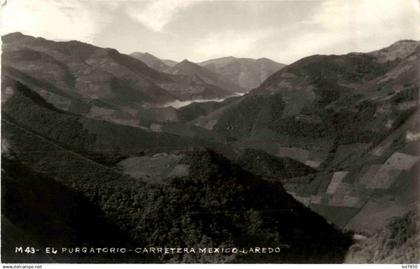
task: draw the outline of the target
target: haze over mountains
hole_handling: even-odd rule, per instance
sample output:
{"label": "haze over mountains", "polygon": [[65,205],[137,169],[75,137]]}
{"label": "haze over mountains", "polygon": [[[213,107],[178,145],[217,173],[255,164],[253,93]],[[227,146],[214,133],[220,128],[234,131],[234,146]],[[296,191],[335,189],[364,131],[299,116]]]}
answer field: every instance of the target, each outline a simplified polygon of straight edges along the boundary
{"label": "haze over mountains", "polygon": [[222,74],[246,90],[250,90],[255,88],[259,86],[263,81],[274,73],[278,71],[285,66],[285,65],[266,58],[254,59],[246,58],[224,57],[225,58],[220,58],[206,61],[199,63],[202,66],[219,74]]}
{"label": "haze over mountains", "polygon": [[171,67],[177,64],[177,62],[169,60],[162,60],[149,53],[133,52],[135,53],[130,54],[130,56],[131,56],[142,61],[143,62],[151,68],[152,68],[159,71],[164,72],[170,68]]}
{"label": "haze over mountains", "polygon": [[[148,245],[239,247],[287,245],[279,255],[176,255],[169,257],[124,255],[119,261],[142,262],[333,262],[386,262],[408,263],[419,261],[418,253],[405,254],[413,242],[410,238],[418,236],[417,222],[420,124],[419,119],[420,45],[418,41],[403,40],[375,52],[309,56],[285,67],[267,59],[241,59],[230,57],[195,63],[186,60],[179,63],[169,63],[149,54],[124,55],[112,49],[106,49],[75,41],[56,42],[15,33],[3,36],[2,73],[2,175],[6,180],[2,181],[2,257],[14,262],[25,259],[10,250],[15,241],[38,246],[76,244],[109,244]],[[48,223],[61,223],[47,236],[41,233],[44,223],[41,219],[27,220],[26,215],[36,215],[42,211]],[[213,98],[226,98],[219,102],[195,102],[179,108],[165,106],[170,102]],[[63,195],[70,207],[87,209],[71,211],[70,217],[51,205],[62,203]],[[56,257],[57,261],[74,261],[95,262],[94,256]],[[89,221],[102,227],[94,233],[94,227],[81,225],[86,215],[90,216]],[[353,232],[366,240],[350,247]],[[104,256],[100,261],[115,262],[115,258]],[[49,257],[36,257],[48,263]],[[108,233],[119,235],[103,238]],[[246,91],[244,95],[231,96]]]}
{"label": "haze over mountains", "polygon": [[230,88],[240,92],[246,92],[260,85],[268,77],[285,66],[284,64],[281,64],[266,58],[255,59],[247,58],[236,58],[232,56],[208,60],[200,63],[195,64],[185,59],[178,67],[174,66],[178,63],[168,60],[161,60],[149,53],[145,53],[135,52],[130,55],[144,62],[150,67],[163,72],[173,73],[196,74],[203,78],[208,82],[222,87],[223,88]]}

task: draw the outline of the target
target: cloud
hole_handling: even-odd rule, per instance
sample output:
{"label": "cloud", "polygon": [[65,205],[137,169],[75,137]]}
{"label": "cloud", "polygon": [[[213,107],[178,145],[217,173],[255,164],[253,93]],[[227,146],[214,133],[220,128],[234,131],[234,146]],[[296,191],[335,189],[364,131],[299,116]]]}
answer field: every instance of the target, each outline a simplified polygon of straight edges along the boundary
{"label": "cloud", "polygon": [[159,32],[163,30],[163,29],[179,11],[187,7],[199,2],[199,0],[156,0],[147,3],[146,7],[134,5],[128,5],[126,10],[129,16],[141,23],[150,29]]}
{"label": "cloud", "polygon": [[42,0],[9,0],[6,5],[2,8],[2,33],[7,33],[16,31],[20,31],[28,34],[56,39],[77,39],[86,41],[90,41],[92,36],[95,32],[95,26],[88,11],[84,7],[83,2],[77,1],[64,1]]}
{"label": "cloud", "polygon": [[201,61],[208,58],[226,56],[251,57],[255,58],[266,57],[282,62],[289,63],[303,57],[315,54],[340,54],[355,51],[368,51],[381,48],[401,39],[420,39],[420,9],[418,0],[316,0],[312,1],[248,0],[175,0],[10,0],[2,10],[2,34],[18,31],[28,34],[58,40],[75,39],[103,46],[114,47],[125,52],[141,50],[154,52],[160,57]]}
{"label": "cloud", "polygon": [[[420,22],[419,3],[415,0],[326,0],[307,5],[312,7],[312,13],[301,12],[299,8],[305,7],[302,3],[278,2],[261,2],[259,10],[255,11],[256,6],[247,1],[240,1],[234,2],[240,7],[246,9],[252,7],[256,13],[241,13],[237,10],[226,9],[226,13],[236,16],[233,22],[224,20],[225,27],[212,28],[207,33],[188,26],[188,24],[182,26],[202,35],[197,37],[194,43],[187,44],[191,48],[184,57],[199,60],[230,55],[240,57],[268,57],[281,62],[290,63],[307,56],[315,54],[341,54],[356,51],[365,52],[375,50],[389,45],[401,39],[420,39]],[[287,11],[293,13],[288,20],[275,20],[277,14],[282,14]],[[234,21],[244,19],[244,26],[240,27]],[[216,14],[208,11],[201,16],[203,17],[209,14]],[[207,21],[200,21],[204,23],[208,22],[210,18],[205,17]],[[186,35],[193,32],[184,31]],[[267,16],[272,19],[268,20],[263,16]],[[212,24],[218,25],[218,20]]]}
{"label": "cloud", "polygon": [[[357,35],[352,38],[362,39],[373,34],[377,36],[385,33],[389,36],[391,30],[393,35],[416,29],[418,32],[420,25],[419,15],[415,10],[415,6],[411,0],[401,0],[397,1],[393,0],[360,0],[356,1],[344,0],[339,1],[335,0],[330,0],[323,3],[322,8],[318,14],[314,18],[314,22],[323,26],[325,30],[331,32],[346,31],[350,34]],[[415,24],[407,25],[412,22],[418,22]],[[382,30],[386,31],[384,33],[378,32]],[[404,29],[404,26],[409,27]]]}
{"label": "cloud", "polygon": [[298,58],[314,54],[330,54],[334,53],[338,54],[356,51],[369,51],[381,48],[401,39],[420,39],[420,16],[418,6],[418,2],[410,0],[401,0],[399,1],[391,0],[328,0],[323,2],[318,11],[309,19],[297,25],[288,35],[289,37],[285,43],[283,53],[291,60],[297,60]]}
{"label": "cloud", "polygon": [[232,31],[230,30],[217,32],[209,34],[202,39],[200,39],[192,46],[193,56],[199,59],[205,59],[217,57],[229,56],[233,55],[239,57],[247,57],[253,50],[257,49],[257,42],[265,37],[267,37],[271,34],[271,30],[262,29],[261,30],[247,31]]}

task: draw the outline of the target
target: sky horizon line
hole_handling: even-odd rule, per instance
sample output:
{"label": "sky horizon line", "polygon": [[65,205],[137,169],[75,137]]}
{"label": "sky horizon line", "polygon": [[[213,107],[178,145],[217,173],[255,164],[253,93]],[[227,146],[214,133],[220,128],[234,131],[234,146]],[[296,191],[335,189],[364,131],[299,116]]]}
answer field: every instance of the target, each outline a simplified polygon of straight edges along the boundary
{"label": "sky horizon line", "polygon": [[205,59],[200,61],[196,61],[185,58],[181,58],[181,60],[176,60],[172,59],[162,58],[158,55],[148,51],[133,51],[128,53],[120,51],[118,48],[100,46],[87,42],[75,39],[56,39],[46,38],[46,37],[27,34],[20,31],[16,31],[14,32],[6,33],[2,33],[2,37],[11,34],[21,34],[25,36],[30,36],[36,38],[42,38],[50,41],[59,42],[68,42],[75,41],[83,43],[97,47],[105,49],[113,49],[117,50],[121,54],[129,55],[135,53],[142,53],[146,54],[147,53],[161,60],[165,60],[172,61],[179,63],[185,60],[191,62],[198,64],[206,61],[224,58],[228,58],[232,57],[238,59],[250,59],[255,60],[266,59],[282,64],[289,65],[304,58],[310,57],[316,55],[337,55],[337,56],[355,53],[368,53],[386,48],[390,46],[399,42],[409,41],[410,42],[420,42],[420,39],[416,40],[417,39],[403,39],[397,40],[383,47],[368,51],[351,51],[346,53],[338,54],[331,53],[329,54],[317,54],[305,55],[299,58],[295,61],[290,63],[279,62],[275,60],[268,57],[261,57],[257,58],[247,57],[238,57],[233,55],[229,55],[213,58]]}
{"label": "sky horizon line", "polygon": [[162,59],[171,59],[175,61],[186,59],[197,62],[231,55],[238,58],[267,58],[280,63],[289,64],[309,55],[322,54],[344,54],[352,52],[367,52],[388,46],[394,42],[404,39],[420,40],[420,3],[416,0],[280,0],[261,1],[257,0],[114,0],[15,0],[7,2],[2,8],[1,25],[2,34],[19,31],[32,36],[40,36],[52,40],[77,40],[101,47],[114,48],[123,53],[148,52]]}

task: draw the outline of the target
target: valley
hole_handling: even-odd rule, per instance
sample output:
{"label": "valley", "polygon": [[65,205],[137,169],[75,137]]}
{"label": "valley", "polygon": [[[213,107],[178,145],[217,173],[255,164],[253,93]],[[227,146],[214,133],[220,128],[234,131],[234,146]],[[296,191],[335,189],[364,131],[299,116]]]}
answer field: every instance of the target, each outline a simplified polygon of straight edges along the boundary
{"label": "valley", "polygon": [[[419,166],[419,136],[420,45],[418,41],[402,40],[373,52],[308,56],[288,65],[281,64],[265,58],[258,59],[226,57],[196,63],[186,60],[179,62],[161,59],[149,53],[136,52],[129,55],[77,41],[54,41],[17,33],[3,35],[2,77],[2,259],[11,262],[96,262],[99,257],[86,255],[48,257],[44,256],[22,257],[11,251],[15,242],[39,246],[100,245],[136,246],[225,247],[251,248],[257,246],[289,245],[281,254],[253,255],[226,254],[208,255],[181,254],[168,256],[144,255],[102,256],[100,262],[174,263],[417,263],[419,254],[409,250],[418,242]],[[46,225],[56,227],[43,233]]]}

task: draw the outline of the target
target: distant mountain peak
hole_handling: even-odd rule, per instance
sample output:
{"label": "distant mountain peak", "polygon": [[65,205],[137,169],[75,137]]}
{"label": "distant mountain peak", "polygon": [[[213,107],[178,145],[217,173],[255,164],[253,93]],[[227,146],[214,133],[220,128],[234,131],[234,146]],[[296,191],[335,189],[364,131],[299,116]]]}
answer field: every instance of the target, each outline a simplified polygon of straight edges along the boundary
{"label": "distant mountain peak", "polygon": [[189,59],[185,59],[183,60],[174,66],[175,69],[182,69],[183,71],[187,71],[186,68],[188,68],[188,70],[201,70],[204,68],[197,64],[188,60]]}
{"label": "distant mountain peak", "polygon": [[416,40],[408,39],[405,39],[397,41],[390,46],[392,46],[400,44],[419,44],[420,42],[420,41]]}
{"label": "distant mountain peak", "polygon": [[17,36],[23,36],[25,35],[21,32],[17,31],[18,32],[14,32],[3,35],[4,37]]}
{"label": "distant mountain peak", "polygon": [[168,59],[163,59],[162,61],[167,65],[170,67],[172,67],[176,65],[177,63],[178,62]]}
{"label": "distant mountain peak", "polygon": [[179,64],[178,62],[178,65],[186,64],[189,64],[196,65],[196,64],[192,62],[187,59],[182,60]]}
{"label": "distant mountain peak", "polygon": [[165,62],[152,54],[148,52],[143,52],[145,53],[139,52],[133,52],[135,53],[131,53],[130,56],[139,60],[143,62],[149,67],[156,70],[161,72],[165,72],[169,67]]}
{"label": "distant mountain peak", "polygon": [[402,59],[406,58],[412,54],[413,54],[416,49],[420,44],[420,41],[410,40],[400,40],[382,49],[371,52],[370,54],[378,58],[378,61],[382,62],[393,61],[398,59]]}
{"label": "distant mountain peak", "polygon": [[231,56],[226,57],[211,59],[198,64],[214,72],[225,76],[246,91],[248,91],[259,86],[264,80],[275,72],[280,70],[284,65],[267,58],[251,59],[253,58],[238,58]]}
{"label": "distant mountain peak", "polygon": [[148,52],[134,52],[130,54],[132,56],[137,57],[135,56],[140,57],[149,57],[154,59],[158,59],[157,57],[152,54]]}
{"label": "distant mountain peak", "polygon": [[239,59],[239,58],[232,56],[225,56],[227,57],[222,57],[214,59],[212,60],[221,61],[229,61]]}
{"label": "distant mountain peak", "polygon": [[406,40],[401,40],[397,41],[389,46],[382,49],[376,51],[389,51],[398,49],[403,48],[412,49],[420,45],[420,41],[412,40],[404,39]]}
{"label": "distant mountain peak", "polygon": [[20,32],[12,32],[14,33],[10,33],[2,36],[3,43],[4,42],[12,42],[20,39],[26,37],[25,35]]}
{"label": "distant mountain peak", "polygon": [[237,92],[242,91],[241,87],[234,83],[230,80],[221,74],[215,72],[196,63],[192,62],[187,59],[185,59],[169,69],[168,73],[174,74],[193,75],[197,75],[204,81],[209,84],[216,86],[220,88],[225,89],[230,92]]}
{"label": "distant mountain peak", "polygon": [[263,61],[272,62],[276,62],[268,58],[264,57],[261,58],[258,58],[257,61]]}

